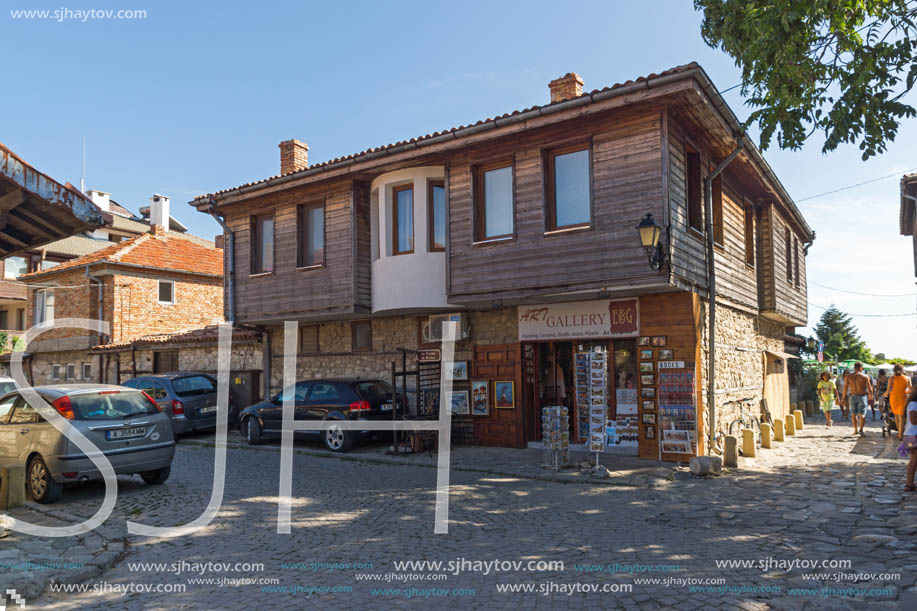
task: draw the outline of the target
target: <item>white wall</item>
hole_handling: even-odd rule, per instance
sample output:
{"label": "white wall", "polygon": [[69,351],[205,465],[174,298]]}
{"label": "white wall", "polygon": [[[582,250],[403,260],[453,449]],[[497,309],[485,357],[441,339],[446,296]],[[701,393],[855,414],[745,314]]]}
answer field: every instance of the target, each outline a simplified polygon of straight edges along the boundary
{"label": "white wall", "polygon": [[[442,252],[428,252],[428,234],[427,201],[429,181],[444,179],[444,168],[437,166],[404,169],[382,175],[373,181],[371,187],[371,234],[373,259],[372,268],[372,309],[374,313],[381,312],[446,308],[457,309],[447,303],[445,285],[446,254]],[[414,253],[393,256],[392,225],[393,187],[413,183]]]}

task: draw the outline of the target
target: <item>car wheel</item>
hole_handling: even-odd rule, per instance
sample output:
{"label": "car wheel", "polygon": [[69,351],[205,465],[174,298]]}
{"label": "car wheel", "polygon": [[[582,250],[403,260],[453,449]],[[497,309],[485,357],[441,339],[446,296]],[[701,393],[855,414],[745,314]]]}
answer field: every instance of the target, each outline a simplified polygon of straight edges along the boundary
{"label": "car wheel", "polygon": [[256,417],[250,416],[244,420],[243,430],[244,430],[247,441],[249,445],[257,445],[261,443],[261,427]]}
{"label": "car wheel", "polygon": [[141,476],[144,482],[149,485],[154,485],[163,484],[168,478],[170,474],[171,468],[170,466],[164,468],[140,473]]}
{"label": "car wheel", "polygon": [[322,437],[325,447],[334,452],[341,452],[348,451],[351,447],[351,436],[349,432],[344,430],[337,421],[329,421],[324,428]]}
{"label": "car wheel", "polygon": [[45,463],[41,457],[36,456],[29,462],[27,487],[32,499],[39,503],[45,504],[54,502],[58,500],[62,494],[63,489],[63,485],[54,481]]}

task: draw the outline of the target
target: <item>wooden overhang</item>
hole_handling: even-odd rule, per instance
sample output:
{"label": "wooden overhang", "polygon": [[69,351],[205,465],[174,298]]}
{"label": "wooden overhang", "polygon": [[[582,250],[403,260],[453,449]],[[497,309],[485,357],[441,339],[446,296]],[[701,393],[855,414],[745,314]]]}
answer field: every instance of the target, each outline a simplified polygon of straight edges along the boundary
{"label": "wooden overhang", "polygon": [[32,167],[0,143],[0,259],[42,246],[51,242],[94,229],[105,224],[104,213],[79,191],[67,185],[63,185]]}
{"label": "wooden overhang", "polygon": [[900,183],[900,205],[899,218],[900,234],[906,236],[912,236],[913,242],[915,273],[917,277],[917,173],[913,173],[902,176]]}

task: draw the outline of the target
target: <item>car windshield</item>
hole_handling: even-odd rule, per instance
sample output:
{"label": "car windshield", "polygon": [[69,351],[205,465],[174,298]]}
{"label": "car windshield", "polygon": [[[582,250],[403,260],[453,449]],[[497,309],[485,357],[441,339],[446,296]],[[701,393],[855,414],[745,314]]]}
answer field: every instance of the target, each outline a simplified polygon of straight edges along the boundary
{"label": "car windshield", "polygon": [[392,396],[392,386],[386,382],[380,380],[355,383],[354,387],[362,398],[373,403],[391,400]]}
{"label": "car windshield", "polygon": [[96,420],[119,419],[152,414],[158,412],[156,406],[139,391],[102,391],[98,392],[74,395],[69,396],[76,420]]}
{"label": "car windshield", "polygon": [[15,383],[11,381],[0,382],[0,396],[6,393],[16,389]]}
{"label": "car windshield", "polygon": [[176,395],[180,397],[186,397],[217,392],[217,385],[215,380],[208,376],[198,375],[172,379],[172,385]]}

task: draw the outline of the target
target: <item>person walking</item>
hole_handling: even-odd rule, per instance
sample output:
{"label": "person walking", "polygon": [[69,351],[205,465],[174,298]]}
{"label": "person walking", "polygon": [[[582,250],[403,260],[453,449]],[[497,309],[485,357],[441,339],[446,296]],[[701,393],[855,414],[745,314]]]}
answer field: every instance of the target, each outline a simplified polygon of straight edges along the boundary
{"label": "person walking", "polygon": [[829,371],[822,371],[817,387],[820,404],[826,420],[826,428],[830,428],[832,424],[831,412],[836,402],[839,402],[839,396],[836,385],[831,379]]}
{"label": "person walking", "polygon": [[905,489],[909,491],[915,491],[915,487],[914,480],[917,469],[917,386],[912,388],[907,398],[906,417],[906,422],[907,426],[904,432],[901,446],[899,448],[899,454],[905,456],[909,455],[909,460],[906,470],[906,476]]}
{"label": "person walking", "polygon": [[884,404],[887,400],[885,397],[887,392],[889,379],[885,369],[880,369],[878,372],[878,377],[876,383],[876,389],[877,399],[872,408],[872,420],[875,420],[876,416],[875,415],[876,407],[878,407],[880,412],[880,417],[883,412]]}
{"label": "person walking", "polygon": [[912,386],[908,377],[904,375],[903,367],[900,365],[895,365],[894,370],[894,374],[889,383],[884,396],[888,398],[889,406],[895,417],[897,432],[899,440],[903,438],[906,425],[905,418],[908,401],[908,397],[912,389]]}
{"label": "person walking", "polygon": [[868,402],[873,396],[873,388],[869,377],[863,371],[863,363],[855,362],[853,373],[848,375],[844,385],[844,394],[843,399],[849,400],[849,410],[855,434],[866,436],[863,429],[865,422],[865,412]]}
{"label": "person walking", "polygon": [[846,369],[840,372],[838,376],[837,387],[842,398],[840,404],[842,418],[846,419],[848,416],[848,409],[846,391],[846,383],[849,373]]}

